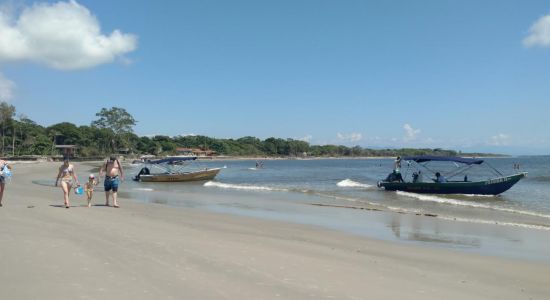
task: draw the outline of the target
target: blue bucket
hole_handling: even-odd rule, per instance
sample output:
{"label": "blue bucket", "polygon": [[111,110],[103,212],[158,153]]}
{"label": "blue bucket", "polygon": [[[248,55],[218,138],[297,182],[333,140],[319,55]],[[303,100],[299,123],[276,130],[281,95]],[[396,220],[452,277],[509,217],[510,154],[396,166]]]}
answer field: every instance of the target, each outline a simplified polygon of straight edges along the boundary
{"label": "blue bucket", "polygon": [[82,195],[83,193],[83,188],[79,186],[80,187],[75,188],[74,190],[76,195]]}

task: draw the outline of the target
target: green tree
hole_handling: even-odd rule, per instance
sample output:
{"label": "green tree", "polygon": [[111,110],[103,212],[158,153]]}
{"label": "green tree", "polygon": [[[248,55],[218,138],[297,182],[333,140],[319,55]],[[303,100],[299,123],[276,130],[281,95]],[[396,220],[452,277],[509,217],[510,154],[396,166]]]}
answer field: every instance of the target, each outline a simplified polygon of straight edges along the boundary
{"label": "green tree", "polygon": [[96,117],[100,118],[91,123],[92,126],[101,129],[110,129],[115,134],[111,142],[113,150],[120,146],[127,147],[131,146],[129,141],[130,137],[128,134],[133,133],[133,128],[137,122],[130,113],[129,113],[123,108],[113,107],[109,109],[103,107],[100,112],[96,113]]}
{"label": "green tree", "polygon": [[[15,115],[15,111],[16,111],[14,106],[4,101],[0,102],[0,119],[2,134],[2,155],[5,155],[5,138],[6,128],[11,125],[12,125],[13,118]],[[12,136],[16,133],[12,130]]]}

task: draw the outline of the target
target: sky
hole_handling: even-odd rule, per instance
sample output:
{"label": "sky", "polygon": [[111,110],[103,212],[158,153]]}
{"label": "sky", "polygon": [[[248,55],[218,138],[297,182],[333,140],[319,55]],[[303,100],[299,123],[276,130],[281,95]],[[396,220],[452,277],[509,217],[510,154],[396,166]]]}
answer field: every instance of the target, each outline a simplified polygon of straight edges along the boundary
{"label": "sky", "polygon": [[13,104],[18,112],[45,126],[61,122],[89,125],[103,107],[123,107],[137,119],[135,132],[140,135],[182,135],[197,134],[220,138],[238,138],[244,136],[294,138],[317,144],[337,144],[378,148],[422,147],[515,154],[550,154],[550,131],[547,124],[550,114],[550,1],[454,1],[436,0],[414,1],[289,0],[267,1],[161,0],[157,1],[121,0],[37,1],[9,0],[0,2],[0,99]]}

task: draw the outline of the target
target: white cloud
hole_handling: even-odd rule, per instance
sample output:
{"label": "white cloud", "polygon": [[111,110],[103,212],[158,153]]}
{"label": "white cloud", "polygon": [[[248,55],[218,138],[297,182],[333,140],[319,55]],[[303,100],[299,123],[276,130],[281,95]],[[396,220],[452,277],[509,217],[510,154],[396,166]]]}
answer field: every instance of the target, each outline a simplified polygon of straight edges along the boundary
{"label": "white cloud", "polygon": [[194,133],[182,133],[184,134],[180,134],[174,137],[176,137],[180,136],[181,137],[189,137],[187,136],[193,137],[198,135]]}
{"label": "white cloud", "polygon": [[361,140],[362,140],[362,134],[360,133],[351,133],[347,134],[337,133],[337,137],[340,141],[349,142],[357,142]]}
{"label": "white cloud", "polygon": [[499,134],[492,136],[489,141],[488,144],[494,146],[505,146],[509,144],[509,142],[510,136],[506,134],[500,133]]}
{"label": "white cloud", "polygon": [[13,92],[15,88],[15,83],[4,77],[4,76],[1,72],[0,75],[0,101],[10,101],[13,97],[14,96]]}
{"label": "white cloud", "polygon": [[422,131],[419,129],[415,129],[409,124],[404,124],[403,128],[405,131],[405,136],[404,141],[411,141],[416,139],[418,134]]}
{"label": "white cloud", "polygon": [[541,46],[542,47],[550,47],[550,14],[544,16],[540,18],[531,26],[529,30],[529,34],[523,41],[523,45],[527,47]]}
{"label": "white cloud", "polygon": [[9,9],[0,10],[0,62],[30,61],[46,65],[56,69],[69,70],[90,68],[101,64],[113,62],[116,58],[121,58],[123,62],[127,62],[122,55],[137,49],[137,36],[130,34],[125,34],[116,29],[108,35],[102,34],[98,20],[87,8],[72,0],[68,2],[46,3],[38,3],[24,8],[18,16],[11,14]]}
{"label": "white cloud", "polygon": [[309,143],[312,139],[314,137],[311,135],[307,135],[301,138],[297,138],[297,140],[307,142]]}

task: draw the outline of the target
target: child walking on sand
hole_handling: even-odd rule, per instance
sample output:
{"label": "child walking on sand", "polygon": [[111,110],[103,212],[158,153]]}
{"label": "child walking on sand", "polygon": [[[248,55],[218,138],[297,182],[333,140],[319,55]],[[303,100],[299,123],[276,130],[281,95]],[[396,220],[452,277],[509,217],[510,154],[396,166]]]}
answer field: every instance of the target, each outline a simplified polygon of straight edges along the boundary
{"label": "child walking on sand", "polygon": [[98,183],[99,182],[95,180],[95,178],[94,174],[90,174],[89,177],[88,182],[86,182],[84,187],[85,189],[86,194],[88,203],[88,207],[91,207],[91,201],[93,196],[93,192],[95,187]]}

